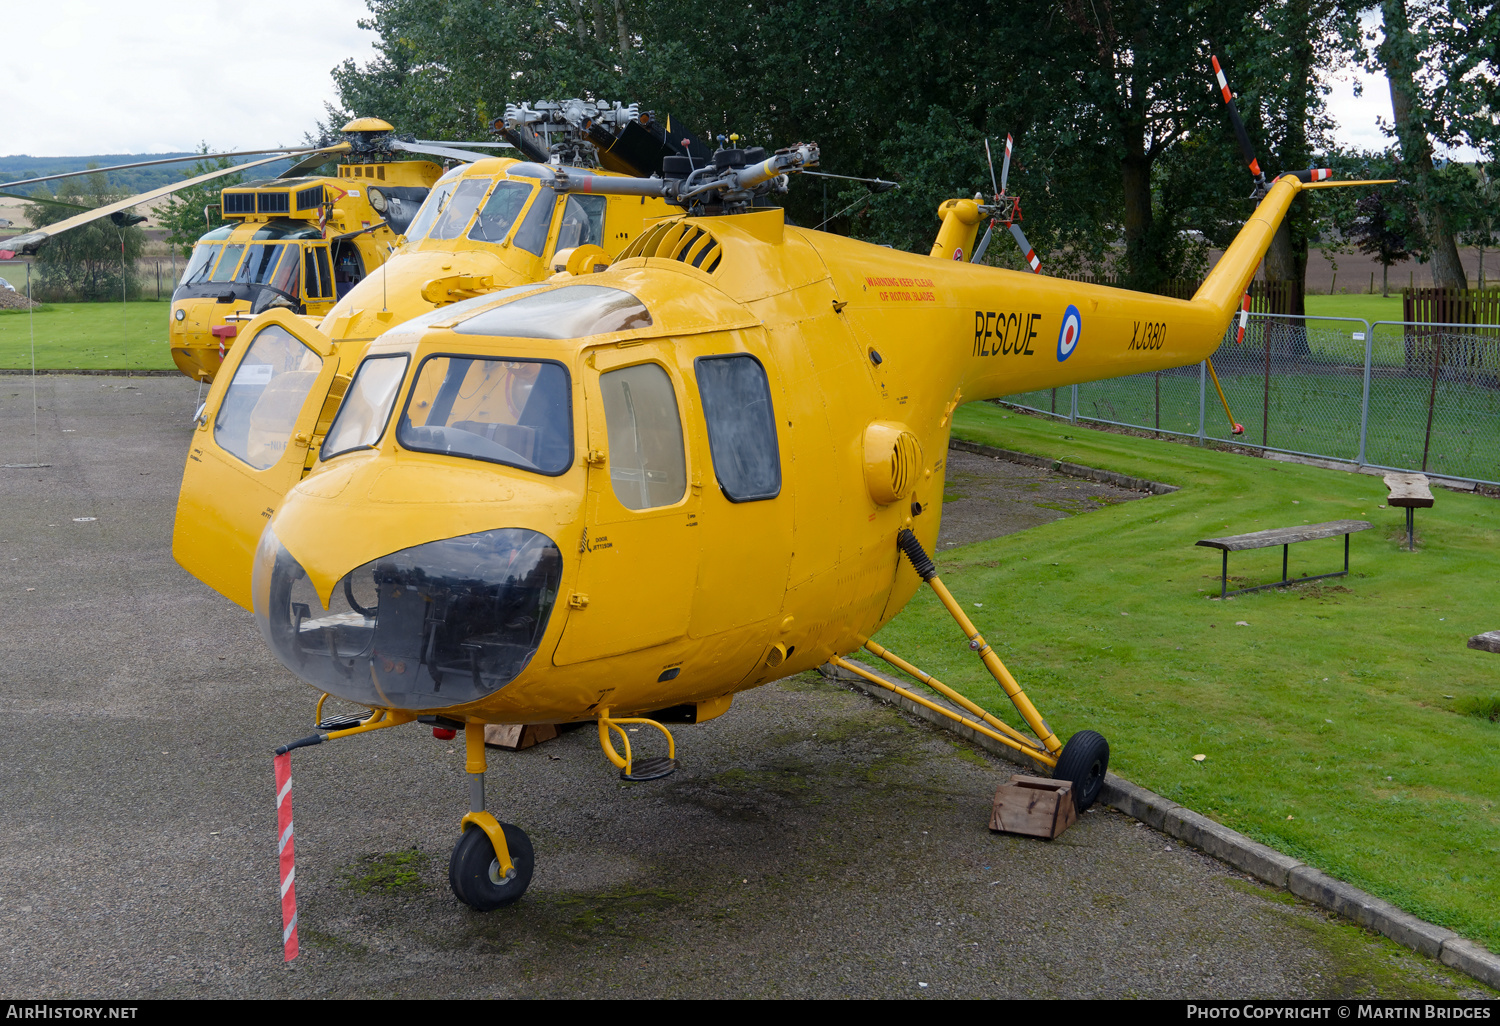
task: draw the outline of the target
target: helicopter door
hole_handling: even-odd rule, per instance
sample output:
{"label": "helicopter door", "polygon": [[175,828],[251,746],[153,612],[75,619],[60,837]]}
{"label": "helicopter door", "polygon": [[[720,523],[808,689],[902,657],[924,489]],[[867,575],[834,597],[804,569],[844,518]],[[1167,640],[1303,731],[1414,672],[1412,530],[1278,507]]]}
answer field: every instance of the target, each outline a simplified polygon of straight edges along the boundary
{"label": "helicopter door", "polygon": [[255,332],[229,352],[199,415],[185,467],[174,528],[173,555],[190,573],[246,609],[251,609],[251,572],[253,555],[263,529],[286,492],[300,480],[315,428],[338,367],[329,338],[283,310],[266,313]]}
{"label": "helicopter door", "polygon": [[670,353],[653,344],[595,351],[584,373],[584,395],[588,429],[588,470],[584,537],[580,544],[578,581],[569,600],[568,621],[554,655],[555,665],[567,665],[648,648],[681,637],[687,633],[699,560],[698,488],[689,486],[688,449],[684,439],[682,385]]}
{"label": "helicopter door", "polygon": [[314,312],[314,307],[324,310],[335,301],[335,287],[329,255],[329,246],[325,243],[305,244],[303,249],[304,257],[303,292],[308,312]]}

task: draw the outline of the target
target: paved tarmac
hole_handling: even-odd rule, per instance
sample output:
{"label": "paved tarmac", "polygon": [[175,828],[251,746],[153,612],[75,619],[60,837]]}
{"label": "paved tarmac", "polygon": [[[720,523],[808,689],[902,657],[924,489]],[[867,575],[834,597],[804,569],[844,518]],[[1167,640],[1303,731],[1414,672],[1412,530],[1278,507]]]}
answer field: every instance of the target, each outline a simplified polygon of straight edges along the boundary
{"label": "paved tarmac", "polygon": [[[1464,978],[1253,881],[1117,813],[1096,809],[1055,843],[988,833],[992,790],[1014,769],[940,731],[818,678],[800,678],[741,695],[723,718],[677,732],[684,770],[660,784],[622,785],[585,729],[520,753],[491,753],[490,807],[530,832],[539,859],[533,887],[517,906],[481,916],[460,905],[446,887],[446,862],[465,803],[462,748],[414,726],[297,752],[294,759],[302,957],[281,963],[271,747],[309,732],[314,694],[277,666],[246,614],[193,580],[171,560],[170,532],[196,386],[182,378],[40,377],[40,469],[0,469],[0,752],[0,990],[6,998],[252,996],[1291,997],[1476,993]],[[32,463],[30,381],[0,377],[0,463]]]}

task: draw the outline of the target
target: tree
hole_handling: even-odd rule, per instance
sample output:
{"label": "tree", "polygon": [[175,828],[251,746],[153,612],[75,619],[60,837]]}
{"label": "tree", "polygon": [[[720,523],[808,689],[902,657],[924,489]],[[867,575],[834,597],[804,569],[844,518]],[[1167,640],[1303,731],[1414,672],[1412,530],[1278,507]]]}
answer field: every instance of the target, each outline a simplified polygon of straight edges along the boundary
{"label": "tree", "polygon": [[[1232,70],[1245,84],[1238,102],[1268,175],[1313,167],[1316,154],[1330,149],[1332,142],[1321,75],[1345,66],[1358,50],[1358,0],[1281,0],[1267,4],[1252,15],[1254,30],[1237,37],[1230,52],[1239,58]],[[1272,239],[1264,261],[1267,280],[1295,282],[1290,307],[1276,313],[1305,314],[1304,293],[1309,246],[1320,227],[1320,197],[1299,194]]]}
{"label": "tree", "polygon": [[[370,0],[371,17],[360,24],[377,32],[379,57],[361,66],[349,61],[334,70],[340,109],[330,111],[329,124],[352,114],[384,116],[401,130],[433,138],[465,138],[486,128],[508,102],[575,95],[634,100],[707,139],[738,132],[742,145],[783,145],[804,139],[820,142],[828,172],[898,180],[902,189],[870,198],[862,185],[836,182],[822,182],[800,181],[785,201],[790,218],[814,226],[839,211],[826,228],[925,253],[937,229],[936,208],[941,199],[990,191],[983,140],[1017,139],[1010,185],[1024,201],[1026,232],[1049,268],[1112,270],[1145,289],[1198,270],[1204,252],[1192,229],[1220,243],[1246,216],[1244,172],[1206,66],[1210,37],[1229,41],[1265,84],[1256,107],[1267,125],[1306,124],[1301,134],[1316,142],[1320,97],[1311,71],[1285,87],[1290,11],[1306,10],[1299,68],[1324,69],[1340,50],[1318,34],[1351,0],[1276,0],[1269,14],[1248,0],[1162,4],[1147,0],[1049,0],[1039,5],[974,0],[744,0],[704,15],[671,0]],[[1000,236],[991,260],[1010,261],[1014,246]],[[1285,111],[1295,99],[1306,112]],[[1277,128],[1269,138],[1297,135]]]}
{"label": "tree", "polygon": [[1399,215],[1394,214],[1387,202],[1384,190],[1371,190],[1356,202],[1356,216],[1350,227],[1349,236],[1360,252],[1375,256],[1382,267],[1382,295],[1389,297],[1388,272],[1391,265],[1408,259],[1411,255],[1407,238],[1399,229]]}
{"label": "tree", "polygon": [[[171,194],[157,212],[157,220],[168,232],[168,244],[179,248],[184,259],[189,256],[196,241],[205,233],[226,223],[222,218],[221,195],[223,189],[240,184],[244,176],[237,173]],[[186,179],[231,167],[231,158],[220,157],[211,161],[202,159],[180,175]],[[200,143],[198,153],[208,154],[207,143]]]}
{"label": "tree", "polygon": [[[1375,53],[1389,80],[1395,127],[1403,163],[1410,173],[1416,205],[1421,217],[1435,286],[1467,289],[1467,278],[1458,256],[1454,233],[1454,196],[1444,188],[1435,173],[1431,132],[1437,118],[1422,85],[1432,86],[1433,74],[1423,75],[1422,57],[1432,44],[1428,27],[1420,20],[1414,25],[1409,15],[1408,0],[1383,0],[1382,7],[1384,36]],[[1423,12],[1417,0],[1419,14]]]}
{"label": "tree", "polygon": [[[55,236],[36,256],[40,295],[46,298],[104,301],[122,298],[122,287],[127,294],[139,292],[134,270],[145,241],[142,230],[134,226],[119,228],[107,218],[103,218]],[[123,198],[111,192],[103,173],[65,180],[57,194],[57,199],[92,209]],[[37,202],[26,205],[26,217],[32,228],[39,228],[72,217],[76,211],[67,207]],[[45,196],[43,186],[36,189]]]}
{"label": "tree", "polygon": [[1477,165],[1472,169],[1473,181],[1468,191],[1460,237],[1464,244],[1475,247],[1479,256],[1478,289],[1486,288],[1484,260],[1486,250],[1500,244],[1500,182],[1482,165]]}

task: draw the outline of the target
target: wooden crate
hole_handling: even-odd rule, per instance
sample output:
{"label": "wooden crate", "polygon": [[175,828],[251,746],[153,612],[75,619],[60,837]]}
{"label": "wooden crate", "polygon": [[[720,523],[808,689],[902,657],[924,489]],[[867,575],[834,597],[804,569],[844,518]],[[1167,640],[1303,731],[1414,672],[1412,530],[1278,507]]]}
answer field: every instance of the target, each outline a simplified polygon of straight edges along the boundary
{"label": "wooden crate", "polygon": [[1076,821],[1077,815],[1071,790],[1072,782],[1015,774],[997,789],[994,801],[990,830],[1053,839],[1061,834]]}
{"label": "wooden crate", "polygon": [[485,744],[514,751],[518,751],[557,737],[559,732],[555,724],[490,724],[485,726]]}

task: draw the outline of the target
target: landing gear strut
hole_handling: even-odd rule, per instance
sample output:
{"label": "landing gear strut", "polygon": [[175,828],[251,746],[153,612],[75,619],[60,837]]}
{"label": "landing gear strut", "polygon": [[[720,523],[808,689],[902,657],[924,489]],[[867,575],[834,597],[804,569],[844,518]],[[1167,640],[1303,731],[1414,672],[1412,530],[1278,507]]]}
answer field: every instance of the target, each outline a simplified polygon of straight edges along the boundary
{"label": "landing gear strut", "polygon": [[1109,745],[1103,736],[1092,730],[1079,731],[1063,744],[939,578],[934,564],[909,528],[898,532],[898,545],[920,577],[930,586],[969,640],[969,645],[1011,700],[1036,739],[1029,738],[946,685],[871,640],[864,644],[865,649],[956,703],[975,718],[969,718],[888,681],[837,655],[832,663],[868,681],[892,691],[1007,746],[1052,769],[1054,779],[1071,780],[1075,811],[1083,813],[1096,801],[1104,785],[1109,760]]}
{"label": "landing gear strut", "polygon": [[462,835],[450,858],[449,875],[450,885],[457,898],[478,912],[490,911],[512,904],[521,898],[530,884],[534,867],[534,853],[529,837],[516,825],[499,822],[485,810],[484,786],[486,761],[483,724],[470,722],[465,732],[471,810],[462,819]]}

